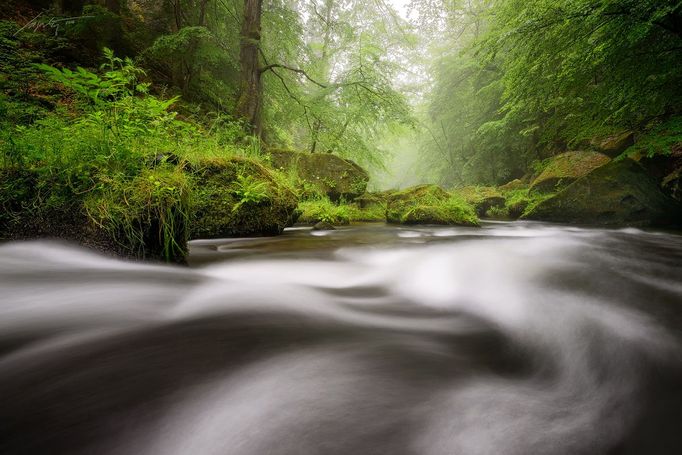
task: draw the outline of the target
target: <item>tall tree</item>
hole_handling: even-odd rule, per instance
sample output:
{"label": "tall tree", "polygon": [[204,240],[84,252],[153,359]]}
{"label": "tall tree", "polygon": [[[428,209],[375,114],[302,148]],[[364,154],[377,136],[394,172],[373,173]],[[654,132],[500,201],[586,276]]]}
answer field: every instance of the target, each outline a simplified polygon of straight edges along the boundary
{"label": "tall tree", "polygon": [[262,134],[261,112],[262,108],[263,88],[261,78],[262,71],[260,63],[262,9],[262,0],[244,0],[243,22],[241,27],[240,46],[240,92],[236,107],[236,115],[245,121],[250,132],[258,136]]}

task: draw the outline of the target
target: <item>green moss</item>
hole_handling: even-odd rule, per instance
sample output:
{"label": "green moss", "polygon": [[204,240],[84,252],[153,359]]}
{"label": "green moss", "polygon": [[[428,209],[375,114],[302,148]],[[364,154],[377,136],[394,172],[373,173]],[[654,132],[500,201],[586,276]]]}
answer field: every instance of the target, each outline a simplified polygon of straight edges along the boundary
{"label": "green moss", "polygon": [[621,226],[678,225],[682,222],[682,207],[680,203],[662,193],[658,185],[639,164],[629,159],[612,162],[579,179],[552,197],[538,202],[533,206],[529,206],[524,214],[524,218],[558,222]]}
{"label": "green moss", "polygon": [[245,158],[234,157],[225,159],[215,159],[203,161],[192,171],[196,185],[194,206],[191,219],[191,238],[215,238],[248,235],[275,235],[294,222],[296,215],[297,198],[293,191],[285,184],[282,178],[259,162]]}
{"label": "green moss", "polygon": [[[306,188],[305,192],[322,194],[334,201],[350,200],[364,193],[369,178],[367,172],[355,163],[332,154],[322,153],[306,153],[281,149],[270,149],[269,154],[272,165],[282,172],[295,174],[295,179],[299,182],[297,186]],[[311,193],[308,197],[313,197]]]}
{"label": "green moss", "polygon": [[410,224],[433,224],[477,226],[479,224],[474,207],[459,196],[450,194],[438,186],[432,185],[422,185],[394,193],[388,197],[386,216],[387,221],[391,223]]}
{"label": "green moss", "polygon": [[498,188],[494,187],[476,186],[469,186],[452,189],[452,192],[458,195],[468,203],[475,207],[478,217],[488,216],[488,212],[493,208],[502,209],[505,204],[505,198]]}
{"label": "green moss", "polygon": [[576,179],[585,175],[597,168],[602,166],[610,161],[610,158],[600,153],[581,151],[573,151],[560,154],[549,159],[541,173],[532,181],[531,188],[538,191],[550,192],[559,187],[568,185]]}
{"label": "green moss", "polygon": [[354,208],[345,204],[337,205],[327,198],[325,197],[315,200],[302,201],[298,206],[301,213],[298,221],[308,224],[314,224],[318,222],[326,222],[335,225],[342,225],[349,224],[354,213]]}
{"label": "green moss", "polygon": [[491,218],[508,219],[517,219],[523,216],[523,214],[530,210],[539,203],[553,196],[555,193],[545,193],[537,191],[533,191],[526,188],[517,188],[501,192],[505,199],[504,207],[495,207],[490,209],[488,214]]}
{"label": "green moss", "polygon": [[351,215],[351,221],[377,222],[381,222],[386,221],[386,210],[385,205],[380,205],[372,205],[365,207],[361,207],[358,205],[352,205]]}
{"label": "green moss", "polygon": [[318,199],[299,202],[299,208],[301,215],[298,221],[308,224],[314,224],[321,221],[329,223],[333,225],[343,225],[353,222],[382,222],[386,220],[385,211],[385,206],[381,205],[374,205],[363,207],[356,203],[335,203],[324,196]]}

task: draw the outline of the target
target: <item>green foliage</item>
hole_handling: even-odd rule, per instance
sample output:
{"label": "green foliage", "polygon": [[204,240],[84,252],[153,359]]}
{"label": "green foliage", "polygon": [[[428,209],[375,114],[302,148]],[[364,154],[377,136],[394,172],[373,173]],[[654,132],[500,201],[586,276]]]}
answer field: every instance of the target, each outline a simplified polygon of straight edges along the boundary
{"label": "green foliage", "polygon": [[246,204],[258,204],[269,199],[269,188],[267,182],[258,180],[252,175],[247,175],[239,174],[234,184],[234,193],[237,197],[238,201],[233,207],[232,211],[236,211]]}
{"label": "green foliage", "polygon": [[47,37],[41,34],[25,31],[18,35],[19,27],[16,23],[9,21],[0,21],[0,128],[9,128],[14,125],[28,124],[46,115],[54,105],[59,102],[62,94],[49,85],[45,84],[41,77],[41,73],[33,64],[49,58],[50,53],[59,48],[63,41],[56,37]]}
{"label": "green foliage", "polygon": [[41,70],[53,80],[78,94],[96,108],[113,101],[118,101],[139,94],[147,94],[149,84],[141,82],[140,78],[145,75],[144,70],[136,66],[130,58],[123,59],[116,57],[111,49],[104,48],[103,52],[106,62],[99,68],[104,71],[101,76],[78,66],[75,71],[65,68],[61,69],[45,64],[36,64],[35,67]]}
{"label": "green foliage", "polygon": [[188,233],[189,216],[191,209],[191,186],[187,175],[177,168],[163,168],[151,170],[145,170],[131,179],[123,179],[117,176],[102,180],[105,184],[101,190],[85,198],[84,207],[89,217],[123,247],[135,255],[143,257],[159,255],[167,261],[178,260],[184,258]]}
{"label": "green foliage", "polygon": [[456,194],[451,194],[436,185],[422,185],[390,194],[388,198],[386,217],[388,222],[406,224],[435,224],[479,226],[479,221],[474,207],[462,197]]}
{"label": "green foliage", "polygon": [[411,109],[404,94],[397,90],[395,80],[403,69],[396,60],[396,54],[410,45],[404,31],[387,25],[391,17],[385,17],[387,5],[382,6],[353,0],[349,2],[327,2],[303,4],[307,14],[301,15],[283,7],[276,7],[266,13],[263,38],[265,59],[266,63],[286,63],[287,67],[305,70],[305,77],[299,72],[276,67],[264,73],[266,126],[276,126],[275,142],[302,150],[325,153],[332,152],[365,165],[380,168],[384,158],[380,145],[382,132],[397,125],[414,123]]}
{"label": "green foliage", "polygon": [[[76,93],[84,101],[76,118],[55,113],[38,120],[31,125],[20,125],[2,132],[0,139],[0,162],[5,169],[19,168],[27,178],[11,177],[17,185],[30,177],[32,186],[6,187],[2,192],[7,195],[11,190],[22,197],[18,203],[2,202],[8,212],[6,219],[20,219],[53,207],[70,206],[81,207],[91,220],[132,255],[162,257],[169,261],[183,257],[189,232],[189,219],[193,206],[194,184],[188,173],[183,170],[187,163],[199,162],[207,156],[227,156],[239,153],[240,147],[234,144],[228,149],[223,144],[224,138],[217,134],[207,134],[201,127],[176,120],[174,114],[168,110],[177,99],[162,100],[149,94],[138,78],[141,73],[130,60],[117,58],[108,50],[105,54],[106,62],[99,74],[83,69],[71,71],[41,66],[55,81]],[[247,203],[263,196],[246,180],[237,180],[235,190]]]}
{"label": "green foliage", "polygon": [[356,212],[355,208],[345,204],[335,204],[325,197],[314,200],[303,201],[299,203],[299,209],[302,213],[298,221],[311,224],[319,222],[326,222],[335,225],[342,225],[347,224],[351,221],[352,215]]}
{"label": "green foliage", "polygon": [[[476,183],[499,184],[517,177],[531,169],[537,173],[541,170],[534,164],[549,156],[568,150],[582,149],[590,139],[625,130],[654,130],[645,126],[654,118],[668,118],[682,106],[682,27],[682,10],[678,1],[602,0],[505,0],[497,1],[479,0],[471,2],[440,2],[443,23],[435,12],[429,24],[453,31],[445,37],[433,70],[435,82],[428,101],[428,116],[424,121],[422,149],[427,158],[423,163],[446,183]],[[416,1],[425,8],[428,2]]]}
{"label": "green foliage", "polygon": [[675,89],[682,81],[680,74],[680,43],[682,32],[677,24],[681,14],[678,1],[600,0],[581,0],[568,3],[555,0],[536,0],[530,1],[509,0],[496,4],[492,32],[481,44],[488,57],[504,54],[505,114],[540,128],[540,143],[550,144],[556,135],[570,141],[584,129],[606,124],[616,128],[636,126],[647,119],[664,113],[671,106],[679,105],[681,93]]}
{"label": "green foliage", "polygon": [[637,143],[624,152],[621,158],[628,157],[632,157],[637,158],[645,156],[650,158],[657,155],[669,155],[672,151],[674,145],[682,143],[682,116],[676,116],[666,121],[654,120],[647,125]]}
{"label": "green foliage", "polygon": [[[187,26],[174,33],[158,37],[151,46],[142,53],[142,60],[161,76],[160,80],[179,88],[185,99],[204,102],[214,109],[231,110],[234,106],[230,99],[235,96],[237,88],[236,83],[238,68],[237,62],[221,46],[218,38],[206,26]],[[169,75],[165,80],[162,75]]]}

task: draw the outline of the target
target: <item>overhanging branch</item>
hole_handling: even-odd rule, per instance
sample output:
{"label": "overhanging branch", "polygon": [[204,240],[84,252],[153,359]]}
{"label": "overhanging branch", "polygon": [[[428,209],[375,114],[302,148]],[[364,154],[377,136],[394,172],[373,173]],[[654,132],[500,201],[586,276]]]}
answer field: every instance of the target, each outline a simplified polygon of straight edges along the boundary
{"label": "overhanging branch", "polygon": [[260,69],[260,73],[262,74],[268,71],[278,68],[285,69],[302,75],[311,82],[317,85],[322,88],[327,88],[328,86],[319,82],[314,79],[309,75],[308,75],[306,71],[299,68],[289,67],[291,66],[280,64],[272,64],[264,66]]}

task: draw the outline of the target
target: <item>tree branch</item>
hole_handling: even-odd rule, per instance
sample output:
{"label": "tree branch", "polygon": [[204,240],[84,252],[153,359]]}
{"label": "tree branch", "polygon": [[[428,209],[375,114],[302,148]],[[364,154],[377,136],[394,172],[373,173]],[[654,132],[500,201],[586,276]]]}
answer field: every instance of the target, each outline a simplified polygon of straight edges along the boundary
{"label": "tree branch", "polygon": [[327,88],[328,86],[319,82],[314,79],[309,75],[308,75],[306,71],[298,68],[291,67],[287,65],[279,64],[270,64],[260,69],[260,73],[262,74],[273,69],[278,68],[285,69],[302,75],[311,82],[317,85],[322,88]]}

